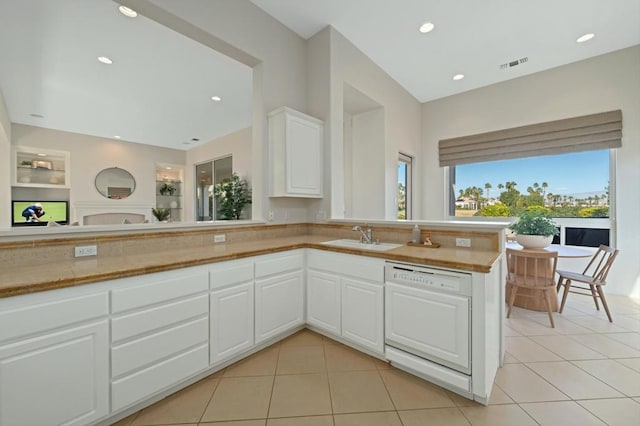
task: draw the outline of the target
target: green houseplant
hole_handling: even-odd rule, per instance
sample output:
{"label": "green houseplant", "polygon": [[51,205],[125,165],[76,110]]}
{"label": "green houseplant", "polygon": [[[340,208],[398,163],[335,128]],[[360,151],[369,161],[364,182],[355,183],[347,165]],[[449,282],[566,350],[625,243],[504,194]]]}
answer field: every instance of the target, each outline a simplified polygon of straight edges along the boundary
{"label": "green houseplant", "polygon": [[226,178],[221,183],[214,185],[214,195],[216,198],[218,206],[218,211],[223,219],[230,219],[239,220],[242,214],[245,205],[251,203],[251,192],[247,181],[241,178],[234,172],[231,178]]}
{"label": "green houseplant", "polygon": [[516,241],[525,248],[543,248],[548,246],[553,241],[553,236],[558,235],[559,231],[555,222],[551,219],[549,211],[544,208],[530,208],[521,213],[517,221],[508,227],[516,233]]}
{"label": "green houseplant", "polygon": [[168,193],[169,195],[173,195],[176,192],[177,188],[171,184],[166,183],[162,183],[164,184],[160,187],[159,191],[161,195],[165,195]]}
{"label": "green houseplant", "polygon": [[170,217],[171,210],[168,208],[152,208],[152,213],[155,218],[160,222],[162,222],[167,221]]}

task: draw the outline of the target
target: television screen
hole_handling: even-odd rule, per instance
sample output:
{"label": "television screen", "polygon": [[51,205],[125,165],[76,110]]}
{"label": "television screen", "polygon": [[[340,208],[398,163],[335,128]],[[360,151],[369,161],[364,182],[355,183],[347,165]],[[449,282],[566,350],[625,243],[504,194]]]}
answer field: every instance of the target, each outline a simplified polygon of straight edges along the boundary
{"label": "television screen", "polygon": [[[33,200],[23,201],[18,201],[14,200],[12,203],[12,226],[44,226],[50,221],[54,221],[60,224],[67,224],[69,218],[68,201],[37,201]],[[39,210],[34,207],[39,205],[43,208]]]}

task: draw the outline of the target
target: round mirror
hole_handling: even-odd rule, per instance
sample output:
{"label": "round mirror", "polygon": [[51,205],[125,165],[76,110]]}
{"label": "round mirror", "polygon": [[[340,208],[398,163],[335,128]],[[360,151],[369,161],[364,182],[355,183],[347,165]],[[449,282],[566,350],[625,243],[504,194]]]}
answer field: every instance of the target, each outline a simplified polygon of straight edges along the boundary
{"label": "round mirror", "polygon": [[135,178],[126,170],[115,167],[105,169],[99,172],[95,180],[95,184],[96,188],[100,194],[107,198],[114,199],[124,199],[130,196],[135,191]]}

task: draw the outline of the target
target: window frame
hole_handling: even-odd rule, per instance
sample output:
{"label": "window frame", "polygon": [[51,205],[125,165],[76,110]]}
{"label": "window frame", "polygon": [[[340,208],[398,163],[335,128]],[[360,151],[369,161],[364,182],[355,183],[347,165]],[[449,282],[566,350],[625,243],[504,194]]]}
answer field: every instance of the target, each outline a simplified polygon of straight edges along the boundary
{"label": "window frame", "polygon": [[[412,212],[413,208],[413,167],[414,157],[402,152],[398,152],[398,164],[402,163],[406,165],[405,174],[405,220],[412,220],[413,216]],[[398,207],[399,200],[397,200],[396,205],[396,211]],[[397,210],[396,212],[396,219],[397,217]],[[395,183],[398,184],[399,182]],[[397,171],[397,165],[396,168]]]}
{"label": "window frame", "polygon": [[[609,149],[609,218],[589,218],[567,217],[552,218],[560,228],[560,244],[565,246],[565,228],[571,228],[575,227],[582,228],[609,229],[609,238],[611,246],[617,246],[616,217],[616,173],[617,153],[617,149]],[[445,166],[445,180],[444,197],[446,201],[445,208],[445,217],[451,221],[484,222],[507,221],[513,223],[518,217],[467,217],[455,216],[455,166]]]}

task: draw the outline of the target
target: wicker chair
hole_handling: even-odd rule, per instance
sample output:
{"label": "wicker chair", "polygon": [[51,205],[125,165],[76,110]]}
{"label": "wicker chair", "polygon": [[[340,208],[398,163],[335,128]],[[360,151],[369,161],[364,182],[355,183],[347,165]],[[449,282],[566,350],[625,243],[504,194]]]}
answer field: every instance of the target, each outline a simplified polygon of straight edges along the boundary
{"label": "wicker chair", "polygon": [[506,249],[508,271],[506,285],[510,292],[510,296],[508,306],[507,318],[509,318],[519,288],[526,288],[530,290],[535,290],[532,295],[524,297],[534,297],[538,296],[537,291],[542,296],[548,313],[551,326],[555,329],[551,306],[551,297],[557,297],[555,279],[555,274],[557,266],[557,252]]}

